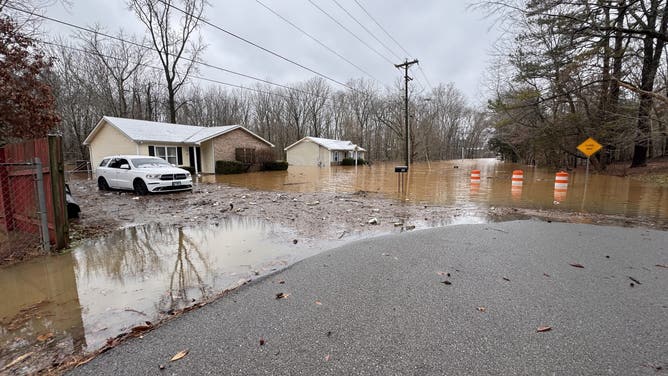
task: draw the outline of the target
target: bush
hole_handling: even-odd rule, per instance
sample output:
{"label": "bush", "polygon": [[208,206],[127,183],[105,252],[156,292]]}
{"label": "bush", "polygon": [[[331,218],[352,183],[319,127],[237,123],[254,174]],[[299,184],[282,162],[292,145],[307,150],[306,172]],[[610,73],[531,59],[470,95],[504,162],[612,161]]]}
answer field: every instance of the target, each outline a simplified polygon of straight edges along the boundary
{"label": "bush", "polygon": [[283,171],[288,169],[288,163],[285,161],[267,161],[262,164],[262,170],[269,171]]}
{"label": "bush", "polygon": [[215,174],[235,174],[242,173],[246,172],[249,168],[251,164],[246,164],[241,162],[235,161],[222,161],[218,160],[220,161],[216,161],[215,168]]}
{"label": "bush", "polygon": [[[341,165],[348,166],[354,166],[355,164],[355,159],[353,158],[344,158],[341,163]],[[357,165],[362,165],[366,164],[366,161],[364,159],[358,158],[357,163]]]}

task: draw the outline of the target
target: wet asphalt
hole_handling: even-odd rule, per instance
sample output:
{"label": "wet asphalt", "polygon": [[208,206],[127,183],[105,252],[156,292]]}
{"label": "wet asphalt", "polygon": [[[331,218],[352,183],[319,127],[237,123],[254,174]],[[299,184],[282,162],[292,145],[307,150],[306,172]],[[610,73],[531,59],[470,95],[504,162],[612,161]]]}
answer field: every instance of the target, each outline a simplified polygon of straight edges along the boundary
{"label": "wet asphalt", "polygon": [[[668,232],[640,229],[531,221],[515,221],[501,223],[464,225],[410,232],[360,241],[311,257],[275,274],[253,282],[212,303],[173,320],[138,339],[130,340],[71,372],[76,375],[482,375],[664,375],[668,368],[668,267],[668,242]],[[170,363],[171,356],[184,349],[190,350],[184,358]],[[550,331],[536,332],[541,326],[550,326]],[[288,296],[277,300],[279,292]]]}

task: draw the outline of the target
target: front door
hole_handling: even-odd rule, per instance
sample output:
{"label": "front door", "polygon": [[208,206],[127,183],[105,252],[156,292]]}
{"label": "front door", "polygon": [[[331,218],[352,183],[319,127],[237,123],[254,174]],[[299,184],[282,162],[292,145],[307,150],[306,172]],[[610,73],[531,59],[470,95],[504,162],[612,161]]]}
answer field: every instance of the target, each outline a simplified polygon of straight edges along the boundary
{"label": "front door", "polygon": [[[191,147],[193,146],[189,147],[189,158],[190,166],[193,167],[197,166],[197,171],[198,173],[202,171],[201,156],[201,154],[200,147]],[[196,160],[197,164],[195,164],[195,158],[196,156]]]}

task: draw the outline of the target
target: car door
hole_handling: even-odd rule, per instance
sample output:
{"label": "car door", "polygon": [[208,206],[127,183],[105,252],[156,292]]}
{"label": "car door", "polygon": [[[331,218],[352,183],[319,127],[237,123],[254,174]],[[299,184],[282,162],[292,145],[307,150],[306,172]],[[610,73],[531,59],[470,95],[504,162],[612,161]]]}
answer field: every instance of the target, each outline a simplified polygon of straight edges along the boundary
{"label": "car door", "polygon": [[116,183],[120,189],[133,189],[133,174],[131,168],[132,168],[128,160],[124,158],[119,158],[117,167],[115,172],[116,174]]}

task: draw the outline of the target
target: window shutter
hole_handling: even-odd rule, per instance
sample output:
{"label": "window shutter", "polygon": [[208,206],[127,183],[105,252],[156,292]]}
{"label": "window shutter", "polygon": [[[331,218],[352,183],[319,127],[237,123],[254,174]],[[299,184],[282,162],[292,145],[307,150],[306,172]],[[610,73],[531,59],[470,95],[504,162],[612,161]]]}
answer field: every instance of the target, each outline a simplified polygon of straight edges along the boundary
{"label": "window shutter", "polygon": [[179,165],[183,165],[183,158],[182,147],[178,147],[177,150],[177,164]]}
{"label": "window shutter", "polygon": [[153,146],[148,146],[149,157],[150,156],[155,156],[155,147]]}

